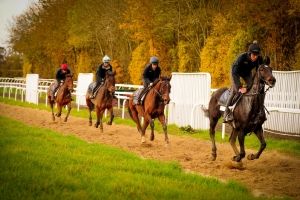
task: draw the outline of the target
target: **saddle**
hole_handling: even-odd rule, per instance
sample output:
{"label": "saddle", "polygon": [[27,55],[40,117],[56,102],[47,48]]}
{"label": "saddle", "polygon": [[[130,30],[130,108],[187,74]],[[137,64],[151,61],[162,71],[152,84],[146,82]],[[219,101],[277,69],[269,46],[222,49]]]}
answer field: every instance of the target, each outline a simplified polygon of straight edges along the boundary
{"label": "saddle", "polygon": [[[218,104],[216,105],[220,105],[220,109],[221,111],[225,111],[226,107],[227,99],[228,99],[230,95],[230,91],[229,89],[224,92],[223,93],[218,101]],[[239,92],[238,93],[234,95],[232,102],[230,102],[229,107],[229,115],[232,115],[233,111],[234,110],[237,103],[241,98],[243,94]]]}
{"label": "saddle", "polygon": [[94,92],[93,96],[94,95],[95,97],[100,88],[103,84],[99,84],[98,87],[96,82],[92,82],[89,86],[88,88],[88,92],[90,93]]}
{"label": "saddle", "polygon": [[147,93],[148,93],[152,86],[148,86],[147,89],[146,87],[144,91],[143,90],[144,88],[142,88],[138,89],[133,97],[133,105],[139,104],[138,103],[138,98],[141,94],[143,91],[143,94],[141,98],[141,106],[143,103],[143,101]]}

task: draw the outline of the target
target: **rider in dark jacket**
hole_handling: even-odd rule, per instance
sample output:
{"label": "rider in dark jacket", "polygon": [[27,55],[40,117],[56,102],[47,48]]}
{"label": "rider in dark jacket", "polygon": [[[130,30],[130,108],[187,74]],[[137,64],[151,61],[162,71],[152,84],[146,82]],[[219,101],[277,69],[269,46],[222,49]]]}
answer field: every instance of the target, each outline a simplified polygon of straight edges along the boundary
{"label": "rider in dark jacket", "polygon": [[55,101],[54,100],[55,91],[59,88],[58,87],[62,85],[66,77],[66,74],[70,74],[71,73],[69,69],[68,70],[68,65],[66,64],[62,64],[62,66],[58,69],[57,69],[56,73],[56,77],[54,81],[54,84],[50,90],[51,101]]}
{"label": "rider in dark jacket", "polygon": [[90,98],[91,99],[95,98],[95,92],[99,87],[100,86],[104,83],[107,70],[108,71],[112,71],[112,66],[110,64],[110,58],[106,55],[105,55],[102,60],[103,62],[98,67],[96,73],[96,83],[95,87],[94,87],[92,92]]}
{"label": "rider in dark jacket", "polygon": [[141,99],[144,95],[150,88],[153,85],[154,81],[158,79],[161,73],[161,69],[158,65],[159,61],[157,57],[155,56],[154,56],[150,58],[150,64],[146,66],[144,70],[142,75],[143,83],[143,89],[140,94],[137,101],[137,104],[141,104]]}
{"label": "rider in dark jacket", "polygon": [[223,123],[230,121],[234,120],[233,119],[232,115],[229,115],[230,112],[228,108],[234,96],[237,92],[246,93],[248,89],[243,87],[241,82],[240,81],[240,76],[246,83],[248,88],[249,87],[251,86],[253,82],[252,77],[252,71],[255,67],[256,71],[258,67],[262,62],[262,58],[260,54],[260,48],[256,41],[254,41],[249,47],[247,52],[245,52],[239,55],[234,62],[230,70],[230,79],[231,81],[230,96],[229,96],[225,106],[225,111],[223,117]]}

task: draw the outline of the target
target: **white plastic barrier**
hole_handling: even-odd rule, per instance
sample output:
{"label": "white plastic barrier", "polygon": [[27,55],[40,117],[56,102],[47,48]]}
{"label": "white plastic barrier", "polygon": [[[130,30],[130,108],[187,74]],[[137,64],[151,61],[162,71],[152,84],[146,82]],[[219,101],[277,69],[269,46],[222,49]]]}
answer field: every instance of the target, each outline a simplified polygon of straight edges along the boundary
{"label": "white plastic barrier", "polygon": [[172,73],[171,85],[172,87],[170,97],[171,101],[168,107],[168,124],[175,124],[178,126],[186,126],[190,125],[193,129],[203,129],[201,130],[209,129],[209,119],[205,115],[200,106],[204,106],[207,108],[210,99],[211,91],[211,77],[209,73]]}
{"label": "white plastic barrier", "polygon": [[76,103],[78,107],[77,110],[79,110],[80,105],[86,105],[86,101],[85,98],[86,94],[89,84],[93,82],[93,73],[79,73],[78,76],[78,78],[76,90],[74,93],[71,94],[76,95]]}
{"label": "white plastic barrier", "polygon": [[275,76],[276,80],[276,84],[274,88],[269,89],[266,95],[265,101],[265,105],[270,112],[270,115],[267,114],[267,120],[264,124],[264,128],[277,131],[289,133],[295,133],[300,135],[300,71],[273,71],[273,75]]}
{"label": "white plastic barrier", "polygon": [[33,103],[38,104],[38,100],[37,95],[38,95],[37,90],[38,92],[39,75],[37,74],[27,74],[26,77],[26,93],[25,100],[30,103]]}

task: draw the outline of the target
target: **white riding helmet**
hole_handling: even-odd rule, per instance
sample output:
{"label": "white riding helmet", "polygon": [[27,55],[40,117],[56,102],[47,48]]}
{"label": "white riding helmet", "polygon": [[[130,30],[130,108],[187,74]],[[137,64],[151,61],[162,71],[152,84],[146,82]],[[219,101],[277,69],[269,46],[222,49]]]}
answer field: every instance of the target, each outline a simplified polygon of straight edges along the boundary
{"label": "white riding helmet", "polygon": [[104,62],[110,63],[110,58],[106,55],[105,55],[102,60]]}

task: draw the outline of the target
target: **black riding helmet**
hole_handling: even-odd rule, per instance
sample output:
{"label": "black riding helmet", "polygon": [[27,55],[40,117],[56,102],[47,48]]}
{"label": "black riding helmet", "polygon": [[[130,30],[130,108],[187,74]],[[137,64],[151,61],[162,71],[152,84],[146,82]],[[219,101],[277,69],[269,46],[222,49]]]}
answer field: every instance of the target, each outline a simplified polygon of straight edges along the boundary
{"label": "black riding helmet", "polygon": [[259,45],[258,45],[256,40],[252,42],[254,43],[250,45],[248,49],[248,53],[249,52],[256,55],[260,54],[260,49]]}

